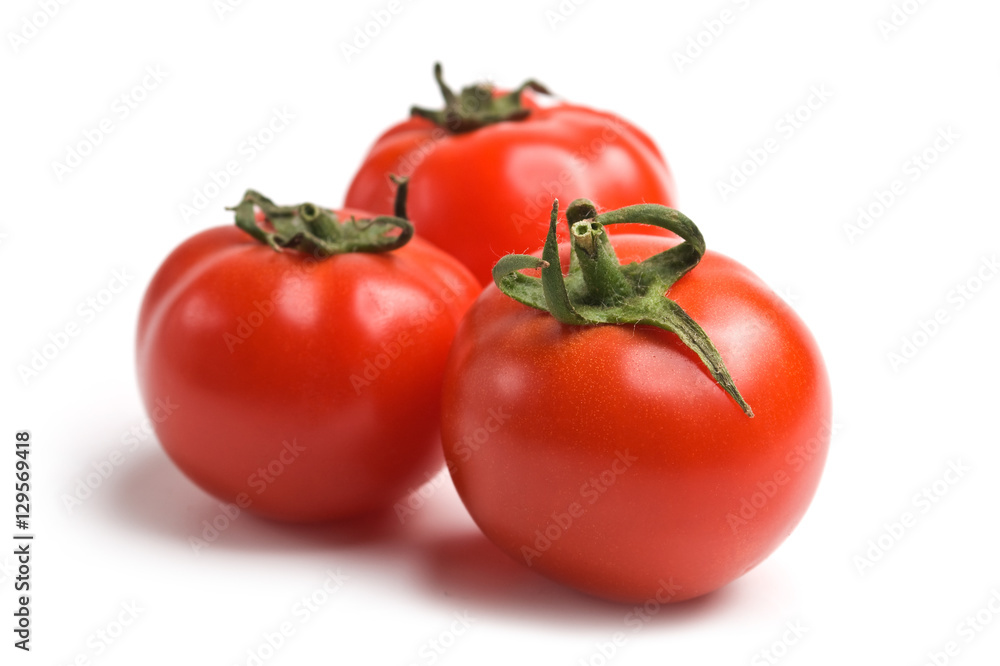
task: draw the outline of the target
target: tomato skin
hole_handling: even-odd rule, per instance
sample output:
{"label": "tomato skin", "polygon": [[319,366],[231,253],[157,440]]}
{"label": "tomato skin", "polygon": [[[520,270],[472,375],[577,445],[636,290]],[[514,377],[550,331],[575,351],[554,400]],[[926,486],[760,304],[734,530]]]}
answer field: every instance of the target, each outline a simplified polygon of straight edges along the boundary
{"label": "tomato skin", "polygon": [[[712,251],[668,292],[710,336],[755,415],[751,420],[713,380],[697,357],[672,334],[650,326],[569,326],[545,313],[517,303],[490,285],[471,308],[455,338],[445,377],[442,418],[442,442],[455,485],[470,514],[485,534],[510,556],[549,577],[590,594],[617,601],[640,603],[663,595],[664,583],[678,586],[669,600],[681,601],[718,589],[759,563],[785,539],[804,514],[818,485],[829,442],[831,398],[826,368],[811,334],[793,311],[744,266]],[[665,237],[619,235],[610,237],[622,264],[648,257],[679,242]],[[564,268],[568,263],[568,245],[560,245]]]}
{"label": "tomato skin", "polygon": [[[567,204],[584,195],[608,210],[639,202],[674,205],[676,198],[673,178],[660,152],[650,138],[634,126],[612,114],[566,103],[540,108],[526,92],[525,105],[533,110],[525,120],[496,123],[467,133],[452,135],[425,118],[413,117],[389,129],[375,143],[352,182],[346,196],[346,205],[388,214],[393,211],[394,189],[388,174],[410,177],[408,215],[420,236],[460,259],[484,285],[490,282],[491,267],[504,253],[532,251],[542,246],[548,229],[549,213],[554,197]],[[645,225],[626,225],[608,231],[615,233],[645,233],[660,235],[668,233]]]}
{"label": "tomato skin", "polygon": [[153,425],[165,450],[180,469],[205,490],[223,500],[239,504],[260,515],[279,520],[309,522],[343,518],[389,506],[440,466],[439,423],[440,385],[449,345],[464,312],[480,290],[475,280],[457,261],[417,237],[398,250],[384,254],[346,253],[318,261],[293,249],[278,253],[235,227],[216,227],[193,236],[173,251],[151,281],[141,308],[137,340],[137,365],[141,394],[149,414],[156,415],[157,399],[175,402],[177,410]]}

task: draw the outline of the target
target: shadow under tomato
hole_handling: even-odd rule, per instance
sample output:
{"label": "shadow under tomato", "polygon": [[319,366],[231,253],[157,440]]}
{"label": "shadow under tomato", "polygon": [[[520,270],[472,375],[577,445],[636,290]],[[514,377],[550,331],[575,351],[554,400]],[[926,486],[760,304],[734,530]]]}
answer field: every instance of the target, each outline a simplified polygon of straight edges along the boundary
{"label": "shadow under tomato", "polygon": [[[151,534],[192,550],[191,539],[201,539],[204,551],[270,553],[278,555],[319,554],[336,558],[351,554],[387,570],[387,575],[398,585],[445,604],[511,619],[590,627],[602,632],[631,631],[625,620],[642,605],[610,602],[574,590],[548,579],[507,556],[480,532],[470,520],[450,483],[403,525],[391,509],[356,519],[322,524],[298,525],[266,520],[243,511],[235,518],[226,517],[220,502],[191,483],[155,444],[133,453],[89,502],[115,522],[139,533]],[[675,604],[657,605],[655,614],[647,612],[641,628],[670,628],[698,622],[705,616],[732,612],[753,599],[755,586],[744,585],[742,580],[703,597]]]}
{"label": "shadow under tomato", "polygon": [[[432,593],[445,595],[463,603],[515,618],[598,627],[610,632],[636,630],[625,623],[630,613],[634,615],[641,605],[608,601],[582,593],[550,580],[510,558],[476,529],[427,541],[419,551],[424,558],[423,583]],[[716,612],[730,603],[736,594],[731,586],[696,599],[672,604],[655,604],[655,611],[643,614],[642,627],[685,623]]]}
{"label": "shadow under tomato", "polygon": [[241,510],[237,516],[233,508],[204,492],[185,477],[161,450],[153,448],[140,453],[109,478],[106,507],[113,517],[134,529],[149,532],[192,546],[192,550],[215,549],[254,551],[311,551],[386,542],[400,537],[399,522],[389,510],[354,519],[332,523],[310,524],[291,524],[265,519]]}

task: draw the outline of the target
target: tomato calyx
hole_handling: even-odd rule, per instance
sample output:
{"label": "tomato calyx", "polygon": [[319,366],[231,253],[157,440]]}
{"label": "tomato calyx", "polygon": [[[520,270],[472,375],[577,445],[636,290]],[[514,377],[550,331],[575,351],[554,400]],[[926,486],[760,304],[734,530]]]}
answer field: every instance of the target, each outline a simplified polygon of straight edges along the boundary
{"label": "tomato calyx", "polygon": [[[323,258],[338,254],[357,252],[378,253],[392,251],[405,245],[414,234],[412,223],[405,219],[405,201],[407,188],[403,180],[397,189],[396,216],[378,216],[371,219],[358,219],[353,216],[342,222],[334,211],[309,203],[282,207],[255,190],[247,190],[238,206],[226,209],[235,211],[235,224],[254,238],[276,250],[293,249],[309,253],[319,258]],[[257,208],[266,216],[263,224],[256,216]],[[398,228],[399,234],[391,233]]]}
{"label": "tomato calyx", "polygon": [[445,102],[445,109],[437,110],[413,106],[410,115],[427,119],[454,134],[470,132],[495,123],[522,120],[530,115],[531,109],[523,107],[521,96],[526,89],[548,95],[552,94],[545,86],[534,80],[528,80],[515,90],[502,95],[494,95],[494,85],[487,83],[479,83],[464,87],[457,95],[444,81],[441,63],[435,63],[434,75]]}
{"label": "tomato calyx", "polygon": [[[658,204],[638,204],[598,214],[595,205],[587,199],[577,199],[567,210],[571,248],[569,273],[563,276],[557,238],[558,199],[553,203],[548,234],[541,257],[513,254],[502,257],[493,268],[493,280],[500,291],[522,304],[548,312],[560,322],[571,325],[648,324],[676,334],[685,345],[696,353],[713,378],[733,399],[748,417],[753,417],[752,410],[738,390],[719,353],[703,329],[675,302],[665,295],[672,285],[699,263],[706,250],[704,238],[693,222],[679,211]],[[675,232],[684,242],[640,262],[621,265],[609,240],[605,225],[626,223],[650,224]],[[540,279],[522,274],[522,269],[541,269]]]}

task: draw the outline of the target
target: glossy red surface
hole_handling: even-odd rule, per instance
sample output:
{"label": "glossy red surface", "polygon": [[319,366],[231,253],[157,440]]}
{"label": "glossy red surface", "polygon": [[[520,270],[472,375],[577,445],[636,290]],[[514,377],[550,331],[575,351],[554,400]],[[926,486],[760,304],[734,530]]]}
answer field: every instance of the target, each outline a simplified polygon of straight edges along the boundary
{"label": "glossy red surface", "polygon": [[[512,557],[565,584],[613,600],[639,602],[656,597],[666,580],[679,587],[669,595],[673,601],[699,596],[727,584],[766,558],[788,535],[804,514],[818,485],[829,442],[831,401],[827,372],[813,338],[798,316],[751,271],[723,255],[708,251],[700,263],[668,292],[707,332],[756,416],[750,419],[712,379],[695,354],[670,333],[650,326],[568,326],[542,312],[515,302],[490,285],[471,308],[456,337],[445,377],[442,430],[445,453],[461,498],[484,533]],[[662,237],[621,235],[610,237],[622,264],[642,259],[679,241]],[[568,265],[568,245],[561,245],[564,267]]]}
{"label": "glossy red surface", "polygon": [[171,399],[177,410],[153,426],[164,448],[177,465],[205,490],[230,503],[244,495],[252,512],[284,521],[321,521],[353,515],[390,505],[441,465],[438,416],[442,375],[449,346],[462,314],[480,290],[475,280],[457,261],[418,238],[390,254],[342,254],[318,261],[293,249],[278,253],[233,226],[205,230],[180,245],[165,261],[148,287],[140,314],[137,343],[137,364],[142,397],[151,416],[156,414],[157,400]]}
{"label": "glossy red surface", "polygon": [[[674,205],[676,197],[672,175],[653,141],[633,125],[611,114],[569,104],[559,104],[551,107],[535,108],[526,120],[494,124],[468,133],[453,135],[424,118],[411,118],[389,129],[377,140],[353,180],[344,204],[385,214],[392,213],[395,187],[389,179],[390,173],[410,177],[408,211],[418,235],[457,257],[484,284],[488,284],[493,265],[503,254],[537,250],[545,241],[553,199],[558,198],[564,210],[574,199],[587,197],[606,210],[638,203]],[[642,225],[623,225],[610,232],[667,234],[660,230]]]}

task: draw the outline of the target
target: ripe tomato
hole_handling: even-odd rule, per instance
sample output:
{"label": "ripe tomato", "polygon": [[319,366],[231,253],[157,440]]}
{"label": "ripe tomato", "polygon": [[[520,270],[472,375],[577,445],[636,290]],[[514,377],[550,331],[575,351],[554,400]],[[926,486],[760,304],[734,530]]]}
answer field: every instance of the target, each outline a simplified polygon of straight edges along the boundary
{"label": "ripe tomato", "polygon": [[[154,425],[161,444],[180,469],[210,494],[266,517],[291,521],[319,521],[341,518],[388,506],[441,464],[438,415],[444,362],[458,322],[480,288],[462,264],[417,237],[406,243],[411,227],[398,236],[384,235],[392,226],[410,227],[405,221],[387,217],[356,223],[336,220],[373,217],[356,211],[325,212],[313,206],[279,207],[250,191],[236,210],[239,227],[216,227],[199,233],[175,248],[157,272],[144,297],[138,326],[137,365],[142,398],[151,415],[158,399],[177,403],[176,412]],[[267,216],[254,221],[255,203]]]}
{"label": "ripe tomato", "polygon": [[[390,128],[375,142],[349,187],[344,205],[387,214],[393,210],[393,174],[410,177],[409,216],[420,235],[461,260],[483,284],[489,283],[491,266],[505,253],[535,250],[543,244],[547,226],[538,222],[555,196],[567,201],[588,194],[604,207],[615,208],[638,201],[672,205],[675,199],[674,180],[659,150],[648,136],[628,122],[612,114],[564,102],[541,108],[531,94],[545,89],[533,81],[508,94],[498,94],[490,85],[469,86],[456,95],[443,83],[439,64],[434,71],[446,101],[446,111],[434,112],[414,108],[413,117]],[[662,233],[645,226],[621,232]]]}
{"label": "ripe tomato", "polygon": [[[800,318],[751,271],[728,257],[708,251],[697,267],[675,281],[666,294],[705,330],[739,392],[754,409],[751,419],[714,380],[701,359],[674,334],[650,325],[567,325],[546,312],[513,300],[491,284],[471,307],[456,336],[445,374],[442,425],[444,453],[460,496],[479,528],[506,553],[545,575],[580,590],[612,600],[639,602],[667,595],[672,602],[699,596],[725,585],[758,564],[784,540],[803,515],[818,485],[829,442],[831,399],[826,370],[814,340]],[[675,238],[614,234],[609,240],[623,266],[681,246]],[[563,242],[548,258],[565,268],[571,248]],[[566,277],[570,297],[584,314],[594,301],[579,296]],[[648,298],[664,299],[654,283]],[[524,257],[518,268],[539,264]],[[523,274],[516,279],[531,286]]]}

